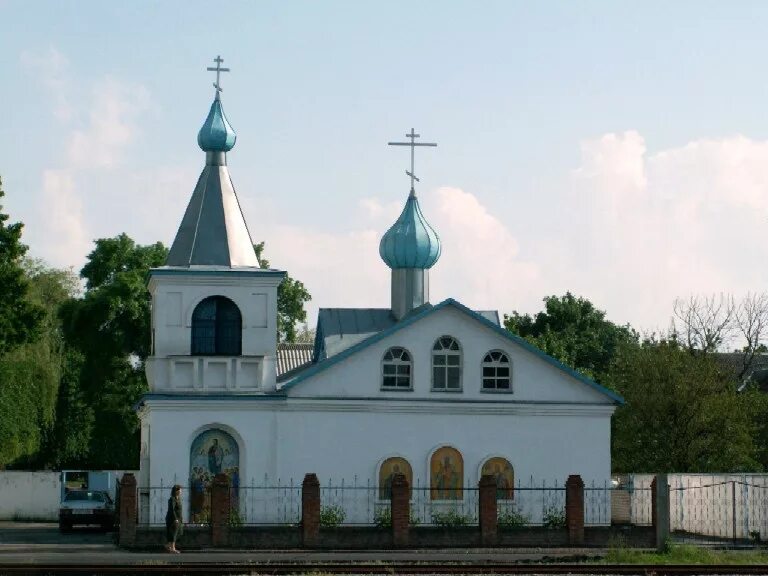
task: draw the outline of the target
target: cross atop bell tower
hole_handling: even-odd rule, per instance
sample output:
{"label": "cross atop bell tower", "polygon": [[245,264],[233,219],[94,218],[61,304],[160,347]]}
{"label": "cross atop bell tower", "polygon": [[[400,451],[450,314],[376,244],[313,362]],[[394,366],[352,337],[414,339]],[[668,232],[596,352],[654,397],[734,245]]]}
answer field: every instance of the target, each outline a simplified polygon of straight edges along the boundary
{"label": "cross atop bell tower", "polygon": [[207,71],[216,71],[216,81],[212,84],[216,89],[216,98],[219,98],[219,93],[223,90],[220,85],[220,72],[228,72],[231,70],[228,68],[222,68],[221,65],[224,61],[218,54],[214,61],[216,63],[216,67],[207,67]]}

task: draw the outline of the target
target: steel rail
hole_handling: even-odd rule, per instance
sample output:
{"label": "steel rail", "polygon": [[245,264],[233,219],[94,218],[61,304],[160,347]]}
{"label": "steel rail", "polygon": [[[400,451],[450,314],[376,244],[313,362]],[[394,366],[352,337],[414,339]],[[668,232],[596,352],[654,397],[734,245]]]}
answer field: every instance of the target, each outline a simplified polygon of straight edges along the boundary
{"label": "steel rail", "polygon": [[685,565],[567,564],[447,562],[391,562],[369,563],[350,562],[220,563],[183,562],[107,564],[0,564],[0,575],[36,575],[65,574],[70,576],[81,575],[122,575],[147,574],[164,575],[189,574],[213,576],[255,574],[260,576],[298,574],[382,574],[386,575],[401,574],[448,574],[551,575],[569,574],[667,576],[720,575],[743,575],[768,574],[768,565]]}

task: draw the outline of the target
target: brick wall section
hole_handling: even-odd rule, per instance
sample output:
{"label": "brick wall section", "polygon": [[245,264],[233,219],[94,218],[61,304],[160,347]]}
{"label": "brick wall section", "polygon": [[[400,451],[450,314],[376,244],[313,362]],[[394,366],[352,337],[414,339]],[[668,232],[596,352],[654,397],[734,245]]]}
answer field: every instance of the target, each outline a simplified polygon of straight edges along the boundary
{"label": "brick wall section", "polygon": [[481,534],[481,541],[483,546],[492,546],[496,544],[498,539],[498,524],[497,501],[496,495],[497,488],[494,476],[490,475],[483,475],[479,482],[479,522]]}
{"label": "brick wall section", "polygon": [[650,485],[651,491],[651,514],[652,520],[651,524],[654,528],[658,525],[657,510],[657,492],[658,486],[656,477],[654,477]]}
{"label": "brick wall section", "polygon": [[211,540],[214,547],[229,546],[230,514],[230,478],[225,474],[217,474],[214,479],[212,486],[211,497]]}
{"label": "brick wall section", "polygon": [[404,474],[396,474],[392,480],[391,491],[391,515],[393,544],[396,546],[407,546],[409,542],[410,518],[410,486]]}
{"label": "brick wall section", "polygon": [[119,509],[119,528],[118,541],[120,546],[130,547],[135,545],[137,524],[137,488],[135,476],[131,473],[123,474],[120,484]]}
{"label": "brick wall section", "polygon": [[582,546],[584,542],[584,483],[579,475],[570,475],[566,482],[566,527],[568,531],[569,539],[569,544],[573,546]]}
{"label": "brick wall section", "polygon": [[320,521],[320,485],[316,474],[312,473],[305,475],[302,485],[302,511],[301,515],[302,543],[304,547],[312,547],[317,546],[319,541]]}

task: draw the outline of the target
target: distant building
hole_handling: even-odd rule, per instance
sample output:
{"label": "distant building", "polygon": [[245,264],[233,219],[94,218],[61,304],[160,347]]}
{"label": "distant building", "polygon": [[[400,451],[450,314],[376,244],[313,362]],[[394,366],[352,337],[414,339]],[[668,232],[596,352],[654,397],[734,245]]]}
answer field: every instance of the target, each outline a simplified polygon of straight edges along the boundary
{"label": "distant building", "polygon": [[745,362],[746,358],[744,352],[725,352],[723,353],[713,353],[713,357],[724,373],[733,379],[738,385],[739,392],[743,390],[750,384],[755,384],[762,392],[768,392],[768,354],[764,353],[757,353],[745,369]]}

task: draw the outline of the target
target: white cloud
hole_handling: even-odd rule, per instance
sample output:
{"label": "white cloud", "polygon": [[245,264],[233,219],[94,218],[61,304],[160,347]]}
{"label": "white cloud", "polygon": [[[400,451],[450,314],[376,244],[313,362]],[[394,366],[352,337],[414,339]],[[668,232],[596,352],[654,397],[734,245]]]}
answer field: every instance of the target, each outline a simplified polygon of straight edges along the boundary
{"label": "white cloud", "polygon": [[39,216],[41,221],[46,223],[44,230],[46,247],[46,258],[61,265],[70,265],[73,261],[73,255],[83,256],[90,251],[90,240],[86,232],[83,217],[82,202],[76,192],[74,180],[70,172],[63,170],[45,170],[43,174],[43,190]]}
{"label": "white cloud", "polygon": [[[143,237],[141,229],[152,228],[148,223],[160,220],[161,214],[146,211],[146,205],[162,208],[167,199],[166,189],[159,191],[156,186],[142,185],[147,197],[137,198],[130,186],[141,181],[142,172],[122,168],[131,146],[140,135],[141,115],[150,105],[149,92],[142,86],[107,76],[95,81],[88,97],[73,99],[79,106],[70,105],[69,92],[73,83],[68,59],[53,47],[43,54],[25,52],[21,56],[22,63],[38,75],[46,89],[54,95],[53,112],[56,117],[69,123],[69,128],[59,165],[43,168],[41,180],[42,187],[36,200],[39,221],[26,222],[30,238],[39,239],[32,247],[34,255],[42,257],[55,266],[81,266],[95,237],[115,235],[135,223],[131,231],[138,237]],[[167,185],[168,190],[174,190],[178,174],[172,170],[154,169],[165,177],[154,179],[156,184]]]}
{"label": "white cloud", "polygon": [[126,147],[136,138],[139,114],[148,108],[149,102],[149,93],[143,86],[122,82],[112,78],[105,78],[97,83],[93,90],[92,101],[89,107],[88,122],[86,126],[73,132],[69,143],[68,154],[71,165],[78,168],[112,167],[120,163]]}
{"label": "white cloud", "polygon": [[54,47],[50,47],[46,52],[38,54],[26,51],[21,54],[21,64],[37,77],[50,93],[54,100],[53,114],[59,121],[66,122],[72,119],[74,109],[70,103],[69,94],[70,85],[68,80],[69,68],[69,60]]}
{"label": "white cloud", "polygon": [[531,299],[532,295],[538,288],[539,265],[519,259],[519,243],[506,225],[488,211],[475,195],[457,188],[443,187],[430,193],[427,199],[435,208],[433,217],[427,216],[430,222],[440,235],[442,242],[442,256],[436,265],[431,279],[434,302],[450,297],[456,298],[471,307],[479,309],[502,309],[508,311]]}
{"label": "white cloud", "polygon": [[759,142],[740,136],[718,140],[701,140],[648,155],[644,139],[635,131],[608,135],[582,143],[582,164],[573,176],[574,189],[563,206],[573,225],[566,229],[562,239],[563,257],[557,270],[545,273],[570,276],[572,286],[595,300],[616,320],[629,321],[641,328],[666,329],[674,298],[697,293],[763,291],[768,285],[768,274],[760,264],[768,255],[763,247],[768,213],[768,142]]}
{"label": "white cloud", "polygon": [[[443,249],[442,256],[431,272],[431,301],[435,303],[452,296],[474,308],[508,310],[517,305],[520,298],[528,298],[536,292],[537,266],[519,259],[517,242],[508,229],[471,194],[456,188],[445,187],[425,192],[420,197],[421,207],[428,221],[439,233]],[[272,264],[285,269],[306,284],[313,297],[309,310],[309,321],[314,324],[317,307],[388,307],[390,303],[390,271],[380,259],[378,249],[381,237],[402,210],[403,204],[398,202],[383,203],[374,197],[360,200],[361,220],[366,223],[361,229],[333,233],[316,231],[290,226],[280,226],[263,230],[267,243],[267,254]]]}

